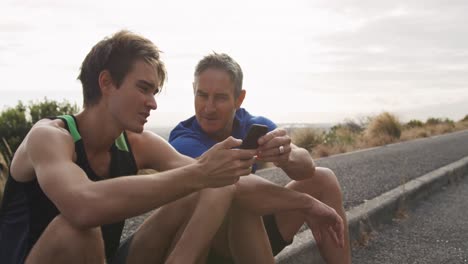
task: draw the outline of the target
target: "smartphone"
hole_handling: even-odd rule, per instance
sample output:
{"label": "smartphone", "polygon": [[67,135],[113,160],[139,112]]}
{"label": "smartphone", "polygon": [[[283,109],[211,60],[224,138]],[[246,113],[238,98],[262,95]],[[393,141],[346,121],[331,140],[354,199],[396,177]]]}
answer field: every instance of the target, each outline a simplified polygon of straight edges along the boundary
{"label": "smartphone", "polygon": [[268,131],[268,127],[264,125],[257,124],[253,124],[249,129],[249,130],[246,136],[243,140],[242,145],[239,147],[242,149],[254,149],[258,148],[258,140],[261,136],[265,135]]}

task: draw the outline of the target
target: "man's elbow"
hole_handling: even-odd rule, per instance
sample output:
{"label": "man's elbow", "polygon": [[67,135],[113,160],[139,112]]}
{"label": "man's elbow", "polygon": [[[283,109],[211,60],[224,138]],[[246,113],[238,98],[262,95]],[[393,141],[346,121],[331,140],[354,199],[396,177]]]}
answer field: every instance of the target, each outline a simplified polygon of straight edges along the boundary
{"label": "man's elbow", "polygon": [[75,199],[71,201],[60,210],[61,214],[74,226],[81,229],[93,228],[101,225],[99,219],[99,215],[96,211],[95,207],[96,203],[92,202],[89,198],[82,197],[79,199]]}

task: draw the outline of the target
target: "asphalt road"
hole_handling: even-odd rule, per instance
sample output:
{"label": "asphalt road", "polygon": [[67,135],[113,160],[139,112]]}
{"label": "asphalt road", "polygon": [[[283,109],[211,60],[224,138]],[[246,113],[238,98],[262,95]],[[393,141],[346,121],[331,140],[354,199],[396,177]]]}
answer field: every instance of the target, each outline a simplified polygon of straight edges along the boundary
{"label": "asphalt road", "polygon": [[[433,137],[420,139],[348,153],[333,156],[316,160],[317,165],[331,168],[339,179],[344,195],[344,204],[346,209],[359,205],[365,200],[369,200],[406,182],[434,170],[456,161],[468,155],[468,130]],[[266,169],[257,173],[279,184],[284,184],[289,180],[281,170],[272,170]],[[127,219],[122,239],[135,230],[147,215]]]}
{"label": "asphalt road", "polygon": [[353,263],[367,264],[394,263],[404,264],[409,263],[433,264],[445,263],[449,264],[456,263],[468,263],[468,215],[467,211],[468,205],[468,175],[459,182],[451,184],[417,204],[407,212],[407,217],[394,221],[390,224],[381,225],[370,235],[371,239],[366,247],[354,247],[353,252]]}
{"label": "asphalt road", "polygon": [[[427,173],[456,161],[464,157],[468,156],[468,130],[427,138],[420,139],[342,154],[316,160],[317,165],[330,168],[335,172],[341,184],[344,195],[344,205],[346,209],[359,205],[365,200],[369,200],[399,186],[407,181],[418,177]],[[283,184],[288,180],[284,174],[277,171],[272,175],[268,175],[268,169],[261,173],[267,178],[278,183]]]}

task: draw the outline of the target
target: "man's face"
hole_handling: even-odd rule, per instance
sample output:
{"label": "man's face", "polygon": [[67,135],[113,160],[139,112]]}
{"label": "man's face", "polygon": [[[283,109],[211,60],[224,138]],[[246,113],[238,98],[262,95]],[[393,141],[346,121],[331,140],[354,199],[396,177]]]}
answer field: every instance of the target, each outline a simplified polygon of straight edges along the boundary
{"label": "man's face", "polygon": [[239,108],[243,100],[245,93],[243,90],[241,94],[236,100],[234,93],[234,84],[228,73],[223,70],[218,69],[208,68],[201,73],[195,81],[194,86],[194,93],[195,97],[194,102],[195,106],[196,118],[202,129],[210,137],[218,141],[221,141],[230,136],[232,130],[232,126],[236,110]]}
{"label": "man's face", "polygon": [[158,91],[158,78],[154,67],[147,63],[141,60],[137,60],[134,64],[130,72],[125,77],[119,88],[115,87],[115,84],[109,92],[108,104],[114,119],[119,122],[123,129],[138,133],[143,131],[144,124],[146,123],[151,110],[155,110],[157,106],[154,96]]}

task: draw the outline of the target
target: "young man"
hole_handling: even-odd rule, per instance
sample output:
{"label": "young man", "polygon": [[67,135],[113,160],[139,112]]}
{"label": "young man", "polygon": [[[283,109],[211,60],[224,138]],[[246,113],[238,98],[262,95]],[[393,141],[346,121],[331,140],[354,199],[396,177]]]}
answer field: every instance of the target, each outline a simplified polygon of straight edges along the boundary
{"label": "young man", "polygon": [[[237,62],[227,55],[214,53],[203,58],[198,64],[195,70],[193,87],[195,108],[195,116],[182,122],[171,132],[169,141],[180,153],[193,157],[199,157],[213,145],[231,136],[235,138],[243,138],[252,124],[256,123],[267,125],[270,132],[258,140],[257,159],[264,162],[271,162],[285,171],[292,180],[285,188],[297,193],[304,193],[316,198],[334,209],[346,222],[346,215],[342,205],[342,194],[336,177],[332,171],[326,168],[315,167],[314,163],[308,152],[292,144],[290,138],[283,129],[278,129],[274,123],[265,117],[253,116],[240,107],[246,95],[246,91],[242,89],[242,71]],[[337,249],[333,233],[328,233],[327,229],[313,223],[302,210],[291,208],[295,202],[288,203],[280,197],[265,199],[265,194],[271,189],[265,188],[260,188],[258,183],[252,180],[252,184],[256,189],[256,194],[249,193],[252,211],[268,213],[263,219],[274,255],[278,253],[286,246],[292,242],[294,236],[305,222],[309,225],[316,239],[323,258],[329,263],[350,263],[350,251],[346,224],[344,231],[344,247]],[[264,203],[258,208],[254,208],[256,203]],[[237,195],[238,199],[243,195]]]}
{"label": "young man", "polygon": [[[157,109],[155,96],[163,85],[165,78],[165,67],[159,56],[159,49],[147,39],[127,31],[121,31],[95,44],[83,62],[79,78],[83,86],[84,110],[75,116],[62,116],[37,122],[16,151],[11,165],[0,214],[0,261],[5,264],[14,263],[105,263],[160,263],[195,263],[198,259],[201,245],[209,243],[208,239],[224,218],[236,191],[235,184],[241,176],[249,174],[254,161],[255,151],[232,149],[240,145],[241,141],[230,137],[211,148],[198,160],[179,154],[168,143],[158,136],[143,129],[151,110]],[[259,245],[264,241],[268,246],[266,236],[258,226],[262,220],[240,211],[232,211],[231,231],[245,230],[257,233],[250,238]],[[172,255],[170,250],[188,219],[203,220],[206,224],[199,227],[201,236],[192,237],[185,232],[182,241],[200,239],[200,243],[193,243],[185,247],[184,254]],[[124,220],[159,207],[142,225],[132,237],[119,247]],[[219,200],[210,204],[210,218],[197,217],[207,208],[201,208],[207,194],[216,193]],[[249,252],[240,241],[232,241],[233,254],[248,257]],[[155,174],[133,176],[142,168],[158,170]],[[266,263],[273,258],[265,255]]]}

